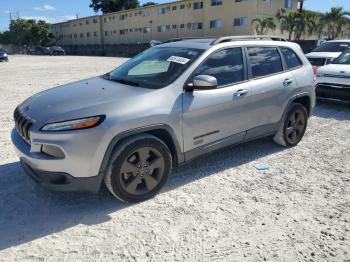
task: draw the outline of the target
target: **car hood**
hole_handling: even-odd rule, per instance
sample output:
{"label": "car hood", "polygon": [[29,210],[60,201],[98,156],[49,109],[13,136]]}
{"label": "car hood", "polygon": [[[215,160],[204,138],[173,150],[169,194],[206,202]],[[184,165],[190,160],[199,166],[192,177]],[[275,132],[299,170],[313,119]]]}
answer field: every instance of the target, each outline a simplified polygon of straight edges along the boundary
{"label": "car hood", "polygon": [[340,52],[312,52],[305,55],[307,56],[305,57],[310,58],[336,58],[342,53]]}
{"label": "car hood", "polygon": [[31,118],[38,122],[45,123],[57,121],[61,121],[90,116],[108,114],[108,112],[114,109],[116,105],[126,104],[131,105],[130,99],[134,102],[141,99],[153,90],[139,87],[130,86],[107,80],[100,77],[96,77],[84,80],[57,87],[35,94],[20,105],[18,108]]}
{"label": "car hood", "polygon": [[336,64],[330,64],[319,68],[317,72],[318,75],[327,75],[345,77],[350,77],[350,65]]}

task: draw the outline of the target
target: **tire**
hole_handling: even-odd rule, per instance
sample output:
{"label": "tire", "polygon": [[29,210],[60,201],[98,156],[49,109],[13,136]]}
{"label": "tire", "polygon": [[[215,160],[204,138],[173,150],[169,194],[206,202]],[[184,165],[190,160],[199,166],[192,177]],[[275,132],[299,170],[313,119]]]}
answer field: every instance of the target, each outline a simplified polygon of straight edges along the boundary
{"label": "tire", "polygon": [[291,107],[278,131],[274,137],[274,141],[278,144],[287,147],[294,147],[300,142],[304,135],[307,127],[308,119],[308,114],[306,109],[303,105],[298,103],[294,103]]}
{"label": "tire", "polygon": [[105,184],[108,189],[115,197],[124,202],[131,203],[135,203],[147,200],[155,196],[162,188],[168,179],[172,168],[172,157],[169,149],[164,142],[154,136],[147,134],[142,134],[130,138],[126,140],[114,150],[110,159],[104,179]]}

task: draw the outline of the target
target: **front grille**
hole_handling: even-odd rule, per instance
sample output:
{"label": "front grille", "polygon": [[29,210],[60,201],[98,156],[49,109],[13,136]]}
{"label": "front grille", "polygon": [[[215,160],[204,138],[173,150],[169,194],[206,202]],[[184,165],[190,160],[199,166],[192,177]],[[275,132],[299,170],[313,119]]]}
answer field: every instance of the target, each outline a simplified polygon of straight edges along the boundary
{"label": "front grille", "polygon": [[322,98],[327,98],[339,100],[344,101],[350,101],[350,86],[348,85],[333,84],[327,83],[321,83],[316,86],[316,93],[317,97]]}
{"label": "front grille", "polygon": [[308,58],[309,61],[312,65],[317,66],[321,66],[325,65],[326,59],[322,58]]}
{"label": "front grille", "polygon": [[34,122],[34,121],[27,116],[22,113],[17,107],[16,110],[15,109],[14,114],[15,126],[18,133],[29,145],[30,143],[30,129]]}

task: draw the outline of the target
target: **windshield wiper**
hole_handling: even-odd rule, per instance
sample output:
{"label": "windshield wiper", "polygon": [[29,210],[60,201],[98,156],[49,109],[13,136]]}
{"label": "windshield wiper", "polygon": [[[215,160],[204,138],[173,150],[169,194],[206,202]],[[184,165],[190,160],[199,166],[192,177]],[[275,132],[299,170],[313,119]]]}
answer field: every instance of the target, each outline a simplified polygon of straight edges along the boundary
{"label": "windshield wiper", "polygon": [[139,83],[131,81],[124,79],[113,78],[109,78],[109,80],[124,84],[126,85],[135,86],[137,87],[140,86]]}

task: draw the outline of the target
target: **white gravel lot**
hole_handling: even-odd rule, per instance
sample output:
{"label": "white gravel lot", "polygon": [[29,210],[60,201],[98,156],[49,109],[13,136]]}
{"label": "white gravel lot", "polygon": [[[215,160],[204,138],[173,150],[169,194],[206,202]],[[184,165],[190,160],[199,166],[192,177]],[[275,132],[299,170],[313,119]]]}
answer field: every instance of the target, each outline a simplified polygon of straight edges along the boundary
{"label": "white gravel lot", "polygon": [[[186,261],[350,261],[350,107],[322,104],[318,105],[309,125],[306,135],[300,145],[292,149],[285,149],[276,145],[269,139],[261,140],[220,151],[198,159],[176,170],[163,191],[155,198],[143,203],[132,205],[124,204],[112,198],[105,189],[98,195],[49,192],[37,185],[23,173],[10,141],[10,131],[13,126],[12,113],[17,104],[36,92],[72,81],[104,73],[121,63],[125,59],[93,57],[52,57],[12,56],[9,63],[0,63],[0,261]],[[264,163],[270,166],[269,171],[257,171],[255,165]]]}

